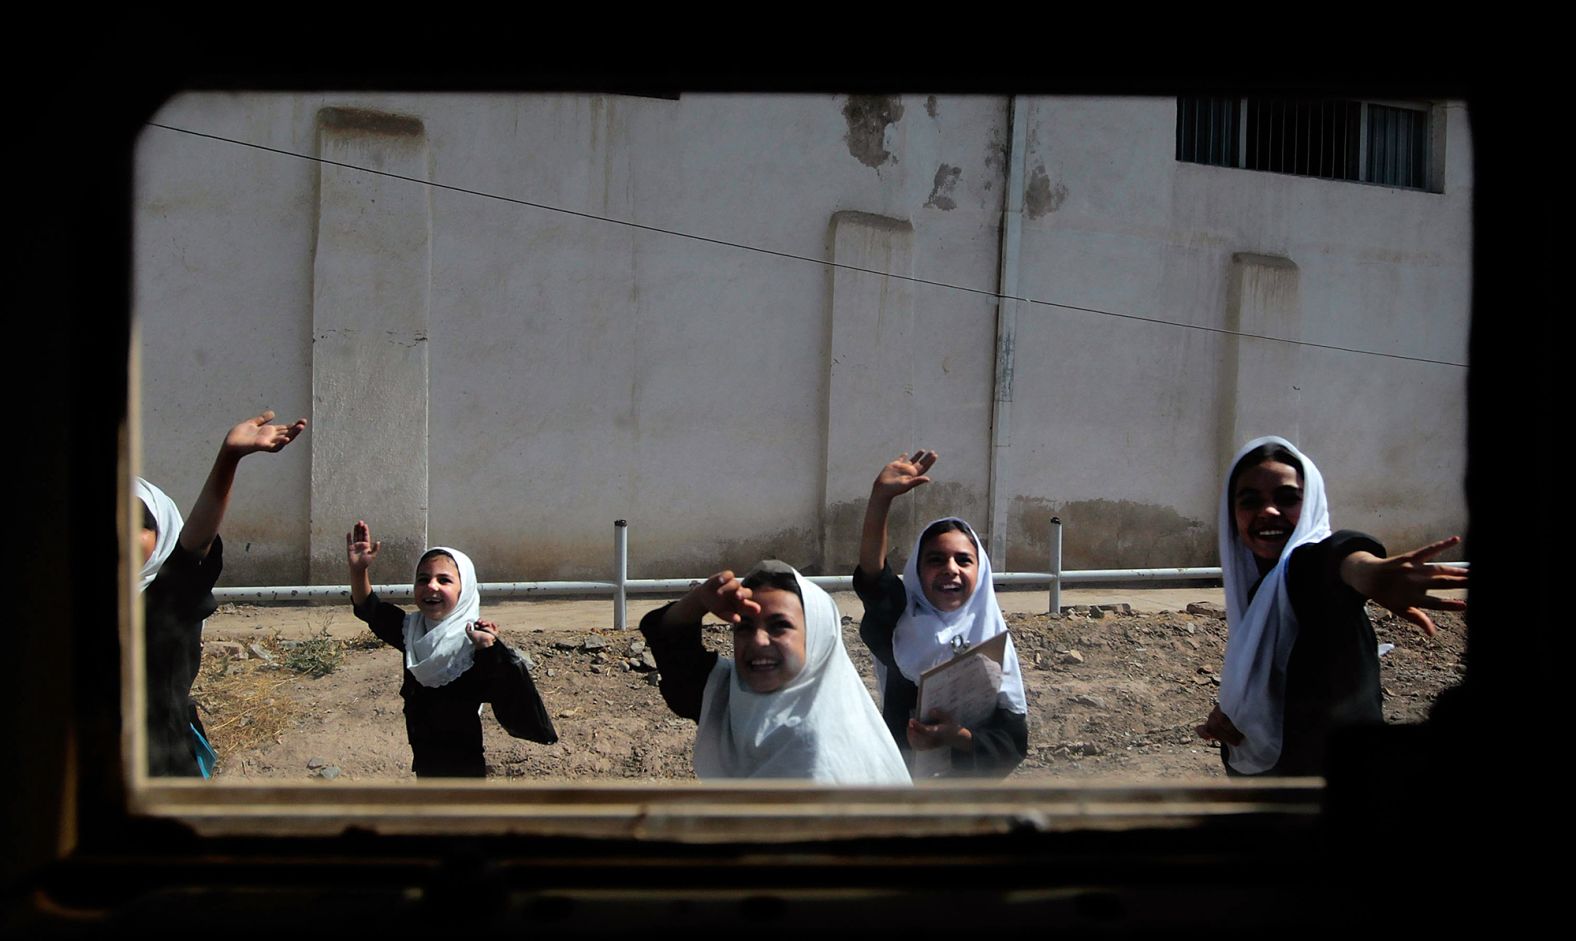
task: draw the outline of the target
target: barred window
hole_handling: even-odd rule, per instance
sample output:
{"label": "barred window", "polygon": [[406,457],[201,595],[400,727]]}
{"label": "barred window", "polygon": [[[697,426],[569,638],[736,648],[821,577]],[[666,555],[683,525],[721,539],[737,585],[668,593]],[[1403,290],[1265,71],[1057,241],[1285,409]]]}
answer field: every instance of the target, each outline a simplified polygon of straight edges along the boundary
{"label": "barred window", "polygon": [[1176,157],[1179,161],[1420,189],[1438,189],[1430,182],[1430,110],[1428,106],[1343,99],[1301,99],[1260,96],[1242,98],[1178,97]]}

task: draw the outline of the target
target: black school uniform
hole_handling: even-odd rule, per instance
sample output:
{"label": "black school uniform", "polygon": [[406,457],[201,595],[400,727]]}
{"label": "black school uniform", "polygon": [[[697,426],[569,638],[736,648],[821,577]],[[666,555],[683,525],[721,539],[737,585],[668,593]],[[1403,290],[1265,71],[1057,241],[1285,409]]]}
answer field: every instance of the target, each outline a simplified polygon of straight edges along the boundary
{"label": "black school uniform", "polygon": [[[500,641],[475,651],[473,665],[450,683],[436,687],[425,686],[407,669],[403,669],[402,695],[407,732],[413,755],[413,770],[418,777],[485,777],[486,771],[479,709],[483,702],[493,702],[495,715],[511,736],[549,745],[558,739],[529,673],[519,656]],[[354,612],[382,640],[404,654],[403,624],[407,613],[397,606],[380,601],[375,591]]]}
{"label": "black school uniform", "polygon": [[[907,760],[910,750],[907,738],[907,725],[917,705],[918,687],[902,674],[896,665],[893,650],[893,633],[908,601],[903,581],[885,564],[880,575],[872,578],[857,566],[853,576],[854,589],[865,610],[859,634],[873,656],[885,666],[886,682],[882,694],[882,716],[894,740]],[[1027,757],[1028,741],[1026,716],[998,706],[991,718],[969,729],[972,736],[973,752],[951,749],[952,776],[1006,777]]]}
{"label": "black school uniform", "polygon": [[720,656],[716,651],[708,650],[703,644],[701,621],[665,627],[662,622],[672,603],[645,614],[640,623],[639,628],[657,664],[660,692],[672,713],[699,723],[707,682]]}
{"label": "black school uniform", "polygon": [[193,728],[204,730],[190,692],[201,663],[201,634],[203,621],[218,608],[212,590],[222,570],[222,541],[216,534],[205,556],[199,556],[177,543],[142,596],[145,628],[146,724],[148,739],[148,773],[152,776],[201,776]]}
{"label": "black school uniform", "polygon": [[[1286,667],[1282,753],[1273,767],[1254,776],[1299,776],[1324,774],[1325,742],[1332,731],[1343,726],[1383,723],[1382,698],[1376,636],[1365,609],[1365,598],[1340,579],[1340,563],[1353,552],[1367,551],[1384,558],[1384,546],[1363,532],[1341,530],[1318,542],[1297,547],[1287,562],[1286,585],[1299,628]],[[1229,767],[1225,765],[1229,776],[1248,776]],[[1249,591],[1250,601],[1256,593],[1262,580]],[[1221,750],[1224,761],[1230,749],[1223,743]]]}

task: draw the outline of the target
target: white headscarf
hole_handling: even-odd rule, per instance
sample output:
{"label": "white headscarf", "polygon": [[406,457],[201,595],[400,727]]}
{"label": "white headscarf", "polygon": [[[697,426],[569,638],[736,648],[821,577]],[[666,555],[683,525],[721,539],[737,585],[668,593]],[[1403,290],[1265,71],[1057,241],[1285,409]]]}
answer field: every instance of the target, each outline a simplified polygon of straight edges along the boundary
{"label": "white headscarf", "polygon": [[838,784],[893,785],[912,783],[904,762],[843,646],[839,613],[831,597],[783,562],[765,561],[755,571],[792,573],[804,606],[806,657],[801,672],[780,689],[770,693],[755,693],[738,676],[732,660],[720,656],[706,682],[694,756],[695,771],[702,778],[793,778]]}
{"label": "white headscarf", "polygon": [[[994,592],[990,562],[977,536],[965,521],[951,517],[934,521],[923,528],[905,565],[903,582],[908,601],[893,631],[893,652],[895,661],[904,677],[916,683],[925,671],[949,659],[956,653],[1008,631]],[[926,598],[918,568],[924,533],[939,522],[955,522],[962,525],[975,545],[978,567],[975,589],[963,606],[953,612],[941,612]],[[998,706],[1011,712],[1026,715],[1027,707],[1018,658],[1009,634],[1006,644]],[[885,669],[877,662],[879,686],[885,689]]]}
{"label": "white headscarf", "polygon": [[455,549],[439,546],[427,550],[443,552],[453,558],[460,577],[460,596],[453,610],[441,621],[435,623],[419,611],[407,613],[403,626],[403,637],[406,650],[405,665],[423,686],[436,687],[448,684],[464,673],[474,662],[474,647],[466,632],[467,627],[479,616],[480,606],[478,585],[474,567],[469,557]]}
{"label": "white headscarf", "polygon": [[158,488],[141,477],[135,477],[134,482],[134,493],[149,509],[156,523],[157,532],[154,550],[142,566],[138,591],[143,593],[155,579],[159,570],[177,545],[184,524],[182,516],[174,502]]}
{"label": "white headscarf", "polygon": [[1241,744],[1228,747],[1228,761],[1235,770],[1252,775],[1272,768],[1280,756],[1283,740],[1285,673],[1298,628],[1285,580],[1287,561],[1296,547],[1326,538],[1331,532],[1323,477],[1310,459],[1282,437],[1266,436],[1247,442],[1229,464],[1234,469],[1247,453],[1265,444],[1282,446],[1302,463],[1302,513],[1273,568],[1263,579],[1249,604],[1248,593],[1259,577],[1255,556],[1236,534],[1229,471],[1220,506],[1219,544],[1228,615],[1229,636],[1221,676],[1219,700],[1221,710],[1244,736]]}

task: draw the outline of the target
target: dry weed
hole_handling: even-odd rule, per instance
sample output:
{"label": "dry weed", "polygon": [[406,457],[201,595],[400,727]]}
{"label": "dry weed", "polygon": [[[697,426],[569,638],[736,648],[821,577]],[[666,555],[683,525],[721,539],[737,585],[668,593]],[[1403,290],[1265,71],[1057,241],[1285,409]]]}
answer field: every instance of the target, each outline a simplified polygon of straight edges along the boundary
{"label": "dry weed", "polygon": [[284,732],[294,726],[297,706],[285,687],[296,680],[295,673],[283,671],[264,660],[233,662],[218,660],[211,666],[206,664],[192,690],[192,695],[197,704],[209,739],[221,762],[229,755],[280,742]]}

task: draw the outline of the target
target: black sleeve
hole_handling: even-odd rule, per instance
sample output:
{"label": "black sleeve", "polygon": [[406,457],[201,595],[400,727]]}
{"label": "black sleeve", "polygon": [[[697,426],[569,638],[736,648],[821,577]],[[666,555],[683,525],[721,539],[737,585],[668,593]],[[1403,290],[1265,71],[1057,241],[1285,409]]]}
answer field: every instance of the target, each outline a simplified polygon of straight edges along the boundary
{"label": "black sleeve", "polygon": [[998,707],[992,718],[970,729],[973,740],[973,752],[966,752],[954,749],[952,753],[953,770],[960,775],[986,777],[1006,777],[1026,758],[1028,749],[1027,716]]}
{"label": "black sleeve", "polygon": [[1284,734],[1281,754],[1273,773],[1284,775],[1323,774],[1326,741],[1331,731],[1342,726],[1383,722],[1383,704],[1376,636],[1366,612],[1364,596],[1340,580],[1340,563],[1353,552],[1368,551],[1383,558],[1386,551],[1381,543],[1362,533],[1340,530],[1321,542],[1297,547],[1288,563],[1286,586],[1299,626],[1286,666],[1284,678]]}
{"label": "black sleeve", "polygon": [[222,569],[222,541],[216,536],[206,555],[198,555],[177,544],[142,597],[145,619],[144,650],[147,694],[146,721],[149,738],[148,766],[150,775],[200,776],[191,729],[198,722],[189,694],[201,665],[201,634],[203,620],[218,608],[211,591]]}
{"label": "black sleeve", "polygon": [[220,537],[216,535],[206,555],[199,555],[186,549],[178,543],[164,562],[145,596],[150,607],[155,607],[171,622],[196,627],[219,607],[211,592],[223,569],[223,545]]}
{"label": "black sleeve", "polygon": [[499,641],[486,648],[477,651],[473,668],[482,670],[484,681],[484,700],[492,703],[495,716],[506,731],[513,737],[545,744],[554,744],[559,738],[523,658],[514,649]]}
{"label": "black sleeve", "polygon": [[[1355,552],[1367,551],[1381,557],[1387,555],[1384,546],[1366,533],[1341,529],[1320,542],[1306,544],[1295,549],[1287,566],[1287,593],[1299,609],[1361,609],[1366,599],[1341,579],[1340,566],[1345,558]],[[1309,617],[1310,623],[1317,623],[1322,617]]]}
{"label": "black sleeve", "polygon": [[405,612],[395,605],[382,602],[374,590],[363,603],[354,607],[355,616],[366,622],[380,640],[404,653],[403,627]]}
{"label": "black sleeve", "polygon": [[883,565],[882,573],[872,578],[857,566],[853,574],[853,587],[865,610],[860,625],[860,637],[875,658],[889,669],[896,669],[892,645],[893,632],[907,604],[907,595],[902,582],[888,565]]}
{"label": "black sleeve", "polygon": [[706,682],[720,656],[714,651],[707,650],[702,642],[700,622],[664,627],[662,619],[672,604],[648,613],[642,618],[640,629],[656,661],[660,677],[660,691],[669,708],[677,715],[699,722]]}

